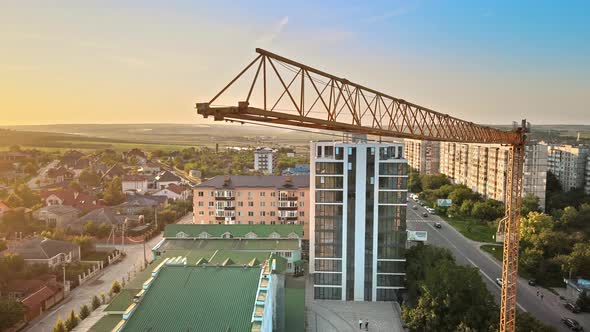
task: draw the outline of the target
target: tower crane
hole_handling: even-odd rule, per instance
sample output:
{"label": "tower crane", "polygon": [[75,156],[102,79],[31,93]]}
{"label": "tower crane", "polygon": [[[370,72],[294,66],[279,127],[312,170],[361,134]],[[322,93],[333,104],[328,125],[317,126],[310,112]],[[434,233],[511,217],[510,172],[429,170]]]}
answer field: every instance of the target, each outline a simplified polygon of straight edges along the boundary
{"label": "tower crane", "polygon": [[[211,115],[217,121],[226,120],[272,124],[390,137],[466,143],[502,144],[509,147],[506,182],[505,216],[500,223],[498,236],[503,237],[503,253],[500,328],[501,332],[515,332],[519,233],[519,209],[521,205],[524,146],[528,130],[526,120],[509,132],[476,124],[456,118],[380,92],[259,48],[256,48],[258,56],[209,101],[196,104],[197,112],[206,118]],[[223,95],[242,99],[228,106],[214,103]],[[246,81],[247,94],[241,85]],[[238,93],[229,93],[236,88]]]}

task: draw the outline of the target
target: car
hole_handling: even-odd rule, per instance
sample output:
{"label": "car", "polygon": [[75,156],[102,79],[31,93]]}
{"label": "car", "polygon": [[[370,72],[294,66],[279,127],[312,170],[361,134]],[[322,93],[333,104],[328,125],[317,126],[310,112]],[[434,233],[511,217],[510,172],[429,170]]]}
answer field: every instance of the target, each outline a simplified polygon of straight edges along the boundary
{"label": "car", "polygon": [[412,208],[413,210],[417,210],[417,205],[413,205]]}
{"label": "car", "polygon": [[495,280],[498,285],[501,286],[502,286],[502,278],[496,278]]}
{"label": "car", "polygon": [[419,205],[422,206],[426,205],[425,204],[423,201],[419,201]]}
{"label": "car", "polygon": [[423,218],[424,217],[428,217],[428,213],[427,212],[423,212],[425,213],[422,213]]}
{"label": "car", "polygon": [[564,305],[565,308],[573,313],[579,313],[581,310],[577,305],[571,302],[566,302]]}
{"label": "car", "polygon": [[563,317],[561,320],[564,324],[572,330],[575,331],[582,331],[584,330],[582,326],[574,319],[566,317]]}
{"label": "car", "polygon": [[528,280],[528,285],[532,286],[536,286],[536,279],[532,279]]}
{"label": "car", "polygon": [[427,212],[431,214],[435,214],[435,210],[434,209],[430,207],[426,207]]}
{"label": "car", "polygon": [[442,228],[442,226],[440,222],[435,222],[434,227],[440,229]]}

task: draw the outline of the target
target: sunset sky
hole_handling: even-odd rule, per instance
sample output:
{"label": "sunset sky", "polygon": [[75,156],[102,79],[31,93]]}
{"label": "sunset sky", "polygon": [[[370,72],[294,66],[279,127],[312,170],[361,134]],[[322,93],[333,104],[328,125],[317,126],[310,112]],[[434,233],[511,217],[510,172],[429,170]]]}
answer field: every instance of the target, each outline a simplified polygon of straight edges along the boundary
{"label": "sunset sky", "polygon": [[208,100],[256,56],[254,48],[261,47],[400,98],[474,122],[496,124],[527,119],[534,124],[590,124],[590,2],[586,1],[320,1],[217,1],[1,1],[0,6],[0,125],[67,123],[201,123],[209,121],[196,116],[193,103]]}

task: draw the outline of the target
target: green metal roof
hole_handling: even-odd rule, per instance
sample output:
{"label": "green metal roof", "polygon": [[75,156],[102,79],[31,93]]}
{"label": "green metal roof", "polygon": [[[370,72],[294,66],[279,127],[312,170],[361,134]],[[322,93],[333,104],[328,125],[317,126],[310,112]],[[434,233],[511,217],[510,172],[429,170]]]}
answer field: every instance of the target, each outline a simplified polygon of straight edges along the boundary
{"label": "green metal roof", "polygon": [[220,264],[224,262],[228,257],[232,261],[234,265],[240,265],[247,264],[255,258],[262,263],[270,257],[271,252],[253,251],[241,251],[223,250],[219,250],[213,257],[209,262],[211,265]]}
{"label": "green metal roof", "polygon": [[111,332],[116,325],[122,320],[122,315],[120,314],[109,314],[104,316],[95,323],[88,331],[91,332]]}
{"label": "green metal roof", "polygon": [[106,312],[124,312],[129,306],[129,305],[133,303],[133,298],[141,289],[122,289],[120,293],[114,297],[110,304],[103,310]]}
{"label": "green metal roof", "polygon": [[274,232],[278,233],[283,238],[288,238],[289,234],[294,233],[301,238],[303,237],[303,225],[299,224],[286,224],[264,225],[260,224],[250,225],[237,224],[239,225],[214,224],[170,224],[165,227],[164,236],[166,238],[177,238],[177,236],[180,232],[184,233],[188,237],[199,237],[200,234],[204,232],[208,233],[212,237],[221,237],[225,232],[230,232],[233,237],[245,237],[245,235],[251,232],[255,233],[258,238],[268,238]]}
{"label": "green metal roof", "polygon": [[191,266],[184,267],[172,266],[164,266],[129,319],[122,331],[249,331],[251,327],[251,317],[255,302],[256,293],[261,269],[256,267],[248,268],[237,267]]}

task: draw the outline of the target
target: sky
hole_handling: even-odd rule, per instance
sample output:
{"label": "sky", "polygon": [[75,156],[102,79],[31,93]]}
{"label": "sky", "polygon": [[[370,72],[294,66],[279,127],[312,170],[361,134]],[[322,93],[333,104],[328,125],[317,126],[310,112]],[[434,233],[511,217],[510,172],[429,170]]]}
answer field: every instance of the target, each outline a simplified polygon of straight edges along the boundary
{"label": "sky", "polygon": [[590,1],[351,1],[106,1],[5,1],[0,2],[0,125],[71,123],[205,123],[211,121],[196,115],[194,103],[209,100],[256,56],[255,48],[260,47],[405,100],[476,123],[507,124],[525,118],[533,124],[590,124]]}

